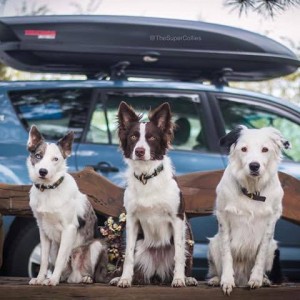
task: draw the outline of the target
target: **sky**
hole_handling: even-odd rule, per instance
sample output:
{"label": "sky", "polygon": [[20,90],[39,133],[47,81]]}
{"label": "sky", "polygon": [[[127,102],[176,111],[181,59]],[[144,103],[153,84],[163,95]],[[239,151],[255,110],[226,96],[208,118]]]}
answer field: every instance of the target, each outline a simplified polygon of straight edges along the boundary
{"label": "sky", "polygon": [[[244,14],[240,17],[237,10],[231,12],[231,8],[224,6],[224,0],[51,0],[8,0],[2,10],[2,15],[7,16],[12,16],[20,13],[22,3],[25,2],[28,8],[36,7],[46,4],[49,10],[49,14],[74,14],[80,10],[93,14],[146,16],[196,20],[233,26],[267,35],[272,38],[288,46],[293,48],[289,40],[297,46],[300,46],[300,8],[293,7],[283,12],[278,13],[274,18],[263,16],[250,11],[246,15]],[[92,1],[100,3],[101,4],[93,6],[89,9],[89,4]]]}

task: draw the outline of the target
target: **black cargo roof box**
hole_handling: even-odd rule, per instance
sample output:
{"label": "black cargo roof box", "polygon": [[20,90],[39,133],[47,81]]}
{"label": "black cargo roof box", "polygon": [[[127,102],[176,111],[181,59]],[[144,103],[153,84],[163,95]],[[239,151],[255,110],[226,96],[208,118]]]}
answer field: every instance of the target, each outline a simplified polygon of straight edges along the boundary
{"label": "black cargo roof box", "polygon": [[282,45],[262,35],[231,27],[194,21],[138,17],[103,16],[36,16],[32,17],[18,17],[0,18],[0,61],[14,68],[25,71],[59,73],[85,74],[90,77],[97,76],[112,76],[126,68],[126,76],[170,78],[174,79],[194,81],[200,80],[214,80],[226,72],[226,78],[230,81],[247,81],[268,79],[289,74],[295,71],[300,65],[299,61],[293,52]]}

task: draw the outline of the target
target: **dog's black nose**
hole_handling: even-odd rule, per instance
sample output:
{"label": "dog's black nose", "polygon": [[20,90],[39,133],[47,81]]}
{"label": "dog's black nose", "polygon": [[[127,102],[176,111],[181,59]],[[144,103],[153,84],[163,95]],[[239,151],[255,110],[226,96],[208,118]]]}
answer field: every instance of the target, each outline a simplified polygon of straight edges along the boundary
{"label": "dog's black nose", "polygon": [[139,158],[143,157],[145,154],[145,149],[141,147],[139,147],[135,149],[135,155]]}
{"label": "dog's black nose", "polygon": [[260,166],[261,165],[257,162],[251,162],[249,165],[250,170],[254,172],[257,172],[259,170]]}
{"label": "dog's black nose", "polygon": [[48,173],[47,169],[42,168],[39,170],[39,174],[43,177],[45,177]]}

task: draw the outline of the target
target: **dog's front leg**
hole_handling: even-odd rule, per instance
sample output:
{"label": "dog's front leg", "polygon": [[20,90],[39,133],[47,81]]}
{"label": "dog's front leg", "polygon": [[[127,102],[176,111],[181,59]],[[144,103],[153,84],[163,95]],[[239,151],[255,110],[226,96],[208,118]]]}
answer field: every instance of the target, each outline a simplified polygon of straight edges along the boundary
{"label": "dog's front leg", "polygon": [[29,283],[31,285],[38,285],[43,284],[44,280],[45,281],[48,269],[49,261],[50,246],[51,244],[50,240],[48,238],[40,228],[39,230],[41,246],[41,263],[39,272],[37,278],[32,278]]}
{"label": "dog's front leg", "polygon": [[251,272],[250,278],[248,284],[249,288],[258,288],[262,286],[264,277],[266,262],[268,253],[268,249],[272,240],[274,236],[275,226],[277,221],[280,217],[281,213],[277,213],[272,216],[272,217],[267,225],[267,227],[261,243],[258,250],[256,257],[254,266]]}
{"label": "dog's front leg", "polygon": [[[132,283],[132,281],[134,270],[134,254],[137,237],[138,231],[138,221],[134,216],[130,215],[128,215],[126,219],[126,245],[125,258],[122,275],[117,285],[124,288],[126,287],[130,287]],[[112,281],[111,284],[115,284]]]}
{"label": "dog's front leg", "polygon": [[222,272],[221,281],[220,283],[224,294],[230,295],[230,294],[235,286],[234,276],[233,263],[233,262],[230,245],[230,230],[229,225],[226,219],[226,217],[222,212],[218,211],[216,212],[217,217],[219,226],[219,232],[221,243],[221,251],[222,259],[221,257],[222,267]]}
{"label": "dog's front leg", "polygon": [[174,275],[172,283],[173,288],[174,287],[181,287],[185,286],[185,234],[186,230],[185,225],[185,221],[178,217],[176,217],[176,218],[172,225],[173,226],[174,238],[175,255],[174,260],[175,262]]}
{"label": "dog's front leg", "polygon": [[57,257],[56,259],[54,271],[52,275],[48,280],[44,281],[44,285],[51,285],[55,286],[59,283],[62,272],[66,266],[67,263],[72,250],[74,241],[75,241],[77,230],[76,226],[72,225],[69,225],[68,227],[63,230],[61,236],[61,240]]}

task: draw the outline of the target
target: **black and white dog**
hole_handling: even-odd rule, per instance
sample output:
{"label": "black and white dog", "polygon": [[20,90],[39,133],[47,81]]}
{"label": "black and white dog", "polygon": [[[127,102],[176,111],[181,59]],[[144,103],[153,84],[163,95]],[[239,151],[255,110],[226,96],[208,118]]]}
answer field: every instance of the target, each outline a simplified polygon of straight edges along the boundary
{"label": "black and white dog", "polygon": [[239,126],[220,140],[221,146],[226,147],[229,153],[229,163],[217,188],[217,195],[215,212],[218,220],[219,229],[217,234],[210,240],[208,257],[209,263],[208,285],[221,285],[224,293],[229,295],[234,287],[247,285],[251,288],[256,288],[270,284],[267,274],[272,268],[274,257],[274,253],[277,248],[277,242],[273,239],[276,221],[281,217],[283,192],[278,176],[278,165],[281,159],[282,148],[290,148],[289,142],[284,139],[279,131],[271,127],[259,129],[248,129],[243,126]]}
{"label": "black and white dog", "polygon": [[[139,273],[143,278],[145,283],[149,283],[154,276],[165,282],[172,282],[172,287],[182,287],[186,285],[197,285],[197,281],[193,278],[185,276],[186,246],[186,222],[181,194],[180,190],[174,178],[173,168],[170,160],[166,153],[170,146],[173,134],[173,124],[171,120],[171,113],[169,103],[164,103],[149,114],[149,122],[140,122],[141,117],[123,101],[119,107],[118,118],[119,125],[118,130],[120,145],[128,167],[127,178],[127,185],[124,196],[124,205],[127,213],[126,224],[126,252],[122,276],[112,279],[111,284],[121,287],[130,287],[132,283],[134,274]],[[139,240],[138,235],[143,235]]]}
{"label": "black and white dog", "polygon": [[[67,173],[66,158],[71,155],[73,139],[73,132],[69,133],[56,143],[46,143],[36,126],[32,126],[29,133],[28,146],[29,155],[27,163],[29,175],[33,183],[30,193],[30,206],[36,219],[39,229],[41,245],[41,264],[38,276],[30,280],[29,284],[36,285],[56,285],[61,281],[67,281],[71,283],[91,283],[95,280],[99,281],[104,280],[107,260],[106,246],[98,239],[93,239],[97,223],[97,218],[87,196],[81,193],[73,177]],[[49,264],[49,259],[54,268],[51,278],[46,278]]]}

